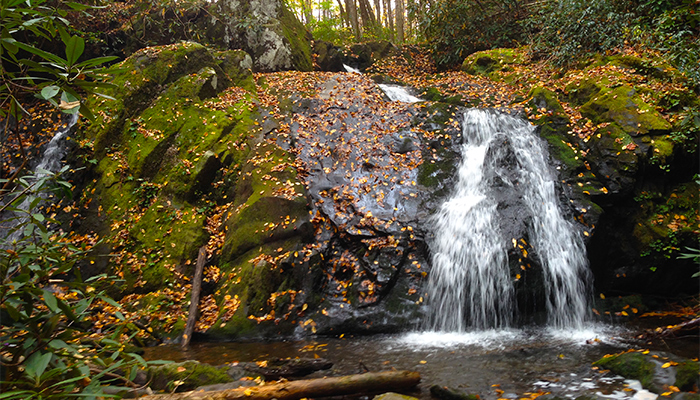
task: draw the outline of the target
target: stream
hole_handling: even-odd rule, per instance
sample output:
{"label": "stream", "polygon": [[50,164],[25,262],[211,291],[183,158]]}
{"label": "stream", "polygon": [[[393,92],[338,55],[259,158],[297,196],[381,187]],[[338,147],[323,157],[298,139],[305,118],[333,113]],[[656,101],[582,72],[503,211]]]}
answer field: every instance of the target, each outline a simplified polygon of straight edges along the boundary
{"label": "stream", "polygon": [[568,398],[575,398],[582,395],[596,395],[612,399],[653,398],[657,396],[644,390],[631,389],[636,383],[591,367],[592,363],[606,354],[624,350],[627,346],[617,339],[623,329],[600,325],[592,325],[587,329],[571,331],[540,328],[524,329],[488,330],[470,333],[450,334],[432,332],[335,338],[318,338],[295,341],[208,343],[194,343],[185,352],[176,344],[147,348],[145,358],[150,360],[161,359],[180,361],[192,359],[215,365],[265,360],[273,358],[324,358],[334,363],[331,371],[319,371],[307,377],[335,376],[390,369],[419,371],[422,378],[419,391],[410,394],[423,399],[430,398],[429,387],[435,384],[452,387],[488,400],[529,398],[537,394],[550,393]]}

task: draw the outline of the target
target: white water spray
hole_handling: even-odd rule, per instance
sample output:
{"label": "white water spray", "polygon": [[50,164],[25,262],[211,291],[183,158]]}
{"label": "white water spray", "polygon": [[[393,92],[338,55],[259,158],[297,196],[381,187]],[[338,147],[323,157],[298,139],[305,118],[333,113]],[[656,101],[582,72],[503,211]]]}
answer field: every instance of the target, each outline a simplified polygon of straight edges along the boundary
{"label": "white water spray", "polygon": [[433,265],[428,286],[429,317],[426,328],[434,331],[457,332],[509,327],[514,320],[516,307],[514,281],[508,266],[507,250],[513,238],[505,238],[499,230],[498,204],[491,196],[485,176],[496,168],[496,163],[486,158],[489,147],[505,137],[517,160],[517,183],[508,182],[518,193],[530,219],[528,234],[532,246],[538,254],[543,272],[548,325],[559,328],[576,328],[582,326],[587,316],[588,287],[590,278],[583,242],[572,223],[564,219],[558,205],[553,176],[549,168],[543,143],[534,133],[534,127],[525,121],[506,114],[474,109],[464,114],[462,157],[454,192],[434,217],[435,239],[431,245]]}

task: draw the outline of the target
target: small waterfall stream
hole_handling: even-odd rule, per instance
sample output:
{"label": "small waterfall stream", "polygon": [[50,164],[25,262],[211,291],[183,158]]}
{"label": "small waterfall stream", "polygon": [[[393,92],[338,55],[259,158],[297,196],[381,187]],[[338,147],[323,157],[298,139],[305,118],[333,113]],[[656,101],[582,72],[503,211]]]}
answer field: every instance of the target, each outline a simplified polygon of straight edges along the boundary
{"label": "small waterfall stream", "polygon": [[[44,150],[44,152],[35,169],[34,181],[46,176],[49,173],[57,173],[62,167],[61,162],[66,153],[66,140],[64,140],[78,120],[79,114],[72,114],[65,123],[58,128]],[[29,195],[17,207],[17,211],[8,211],[0,215],[0,235],[5,238],[4,245],[8,245],[14,241],[20,239],[22,232],[15,231],[8,235],[8,231],[28,220],[28,216],[26,215],[29,210],[31,202],[36,198],[35,195]],[[42,197],[42,192],[37,194]]]}
{"label": "small waterfall stream", "polygon": [[[514,238],[506,237],[499,230],[499,204],[493,197],[487,176],[504,176],[503,181],[518,193],[528,224],[528,235],[532,246],[538,253],[543,274],[548,325],[557,328],[580,328],[586,320],[590,277],[583,241],[573,224],[564,218],[558,204],[553,175],[547,163],[547,153],[542,141],[535,135],[533,126],[521,119],[505,114],[484,110],[472,109],[464,113],[462,159],[453,194],[441,207],[434,217],[435,238],[432,244],[433,265],[428,286],[428,318],[426,328],[433,331],[462,333],[467,331],[509,327],[513,324],[517,308],[514,283],[516,279],[508,264],[508,248]],[[507,170],[488,151],[499,143],[506,143],[517,161],[515,170]],[[507,173],[517,178],[506,178]]]}
{"label": "small waterfall stream", "polygon": [[[387,96],[391,101],[395,101],[399,102],[410,103],[420,102],[424,100],[420,98],[412,95],[411,95],[405,87],[399,85],[385,84],[377,84],[380,88]],[[349,73],[362,74],[362,72],[357,69],[344,64],[343,65],[344,69]]]}

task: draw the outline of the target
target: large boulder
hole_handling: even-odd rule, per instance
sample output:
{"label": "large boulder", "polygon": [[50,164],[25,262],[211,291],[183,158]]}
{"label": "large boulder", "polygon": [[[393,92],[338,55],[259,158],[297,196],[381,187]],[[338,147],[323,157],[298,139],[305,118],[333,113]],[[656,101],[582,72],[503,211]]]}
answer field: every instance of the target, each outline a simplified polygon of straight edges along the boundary
{"label": "large boulder", "polygon": [[[93,17],[76,13],[70,15],[78,29],[91,33],[98,39],[96,44],[88,43],[87,53],[98,57],[105,53],[121,56],[128,56],[145,47],[173,44],[182,41],[196,41],[226,50],[243,50],[252,57],[254,71],[265,72],[287,70],[309,71],[313,69],[311,54],[311,35],[282,0],[255,0],[251,1],[229,0],[219,0],[189,4],[172,4],[165,2],[155,6],[143,1],[109,3]],[[124,22],[121,15],[128,15],[128,23]]]}

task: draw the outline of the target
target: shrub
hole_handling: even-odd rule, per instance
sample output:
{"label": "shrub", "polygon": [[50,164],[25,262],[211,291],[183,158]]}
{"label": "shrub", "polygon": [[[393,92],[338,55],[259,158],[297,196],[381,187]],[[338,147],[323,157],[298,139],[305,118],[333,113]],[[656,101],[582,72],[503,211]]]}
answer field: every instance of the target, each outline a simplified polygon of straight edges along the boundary
{"label": "shrub", "polygon": [[461,63],[465,57],[474,52],[495,48],[516,46],[523,38],[523,28],[516,22],[527,16],[527,9],[518,1],[470,0],[442,0],[431,4],[430,9],[416,14],[420,16],[419,23],[424,36],[431,46],[436,61],[439,67],[446,68],[452,67]]}
{"label": "shrub", "polygon": [[618,47],[624,44],[625,34],[635,17],[633,13],[634,5],[630,0],[611,1],[603,0],[568,0],[564,1],[552,0],[546,2],[527,19],[523,21],[523,25],[532,33],[530,40],[531,44],[531,54],[537,58],[548,58],[558,65],[566,65],[590,55]]}

